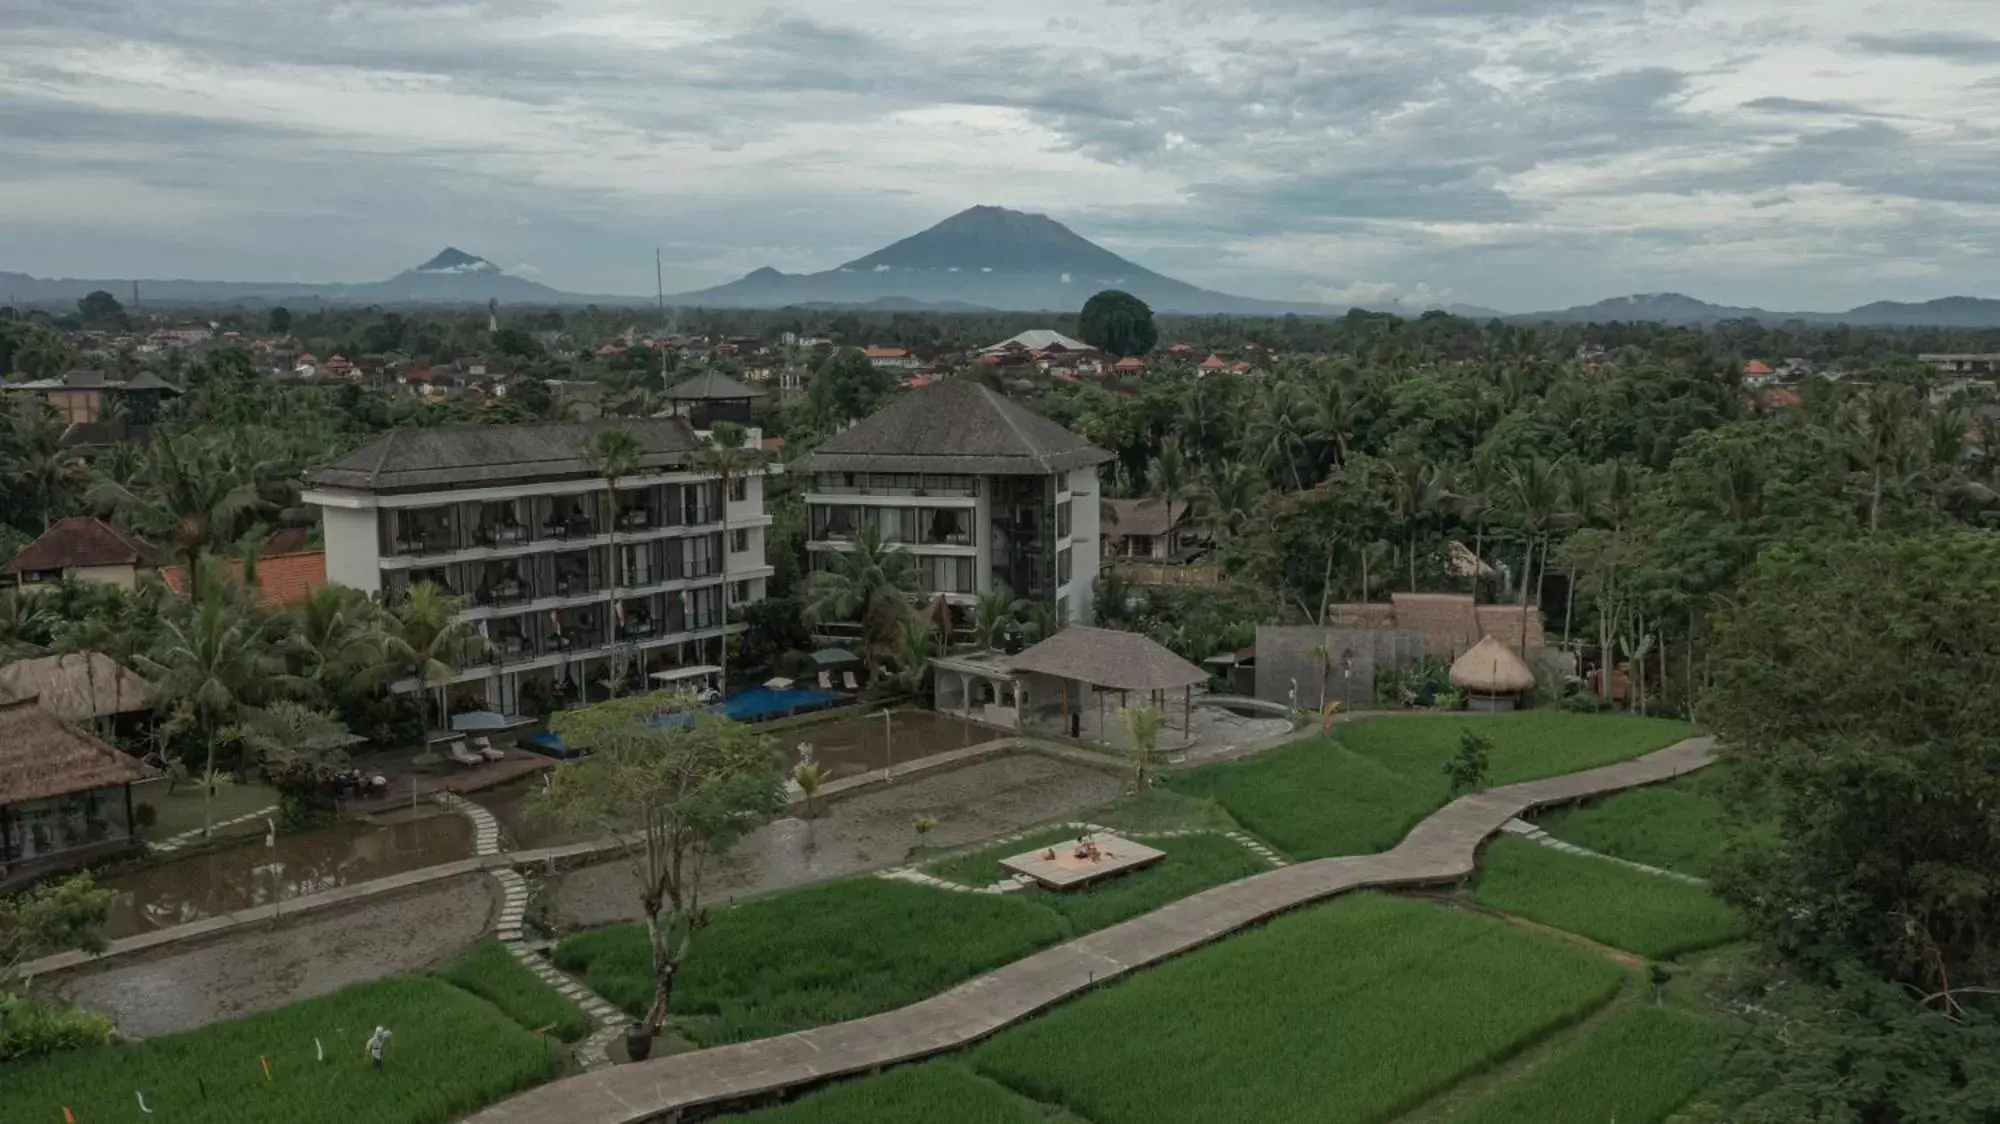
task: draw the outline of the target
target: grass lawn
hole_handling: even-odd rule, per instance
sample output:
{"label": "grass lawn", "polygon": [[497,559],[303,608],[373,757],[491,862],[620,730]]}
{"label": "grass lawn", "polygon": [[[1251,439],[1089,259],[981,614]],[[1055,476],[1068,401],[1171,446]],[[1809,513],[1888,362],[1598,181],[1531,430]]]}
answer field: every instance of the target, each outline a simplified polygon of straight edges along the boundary
{"label": "grass lawn", "polygon": [[971,1052],[972,1067],[1034,1101],[1059,1105],[1097,1124],[1207,1124],[1219,1120],[1371,1123],[1393,1118],[1465,1076],[1489,1067],[1609,999],[1621,986],[1622,971],[1602,957],[1493,919],[1381,895],[1357,894],[1274,920],[1263,927],[1154,967],[998,1036]]}
{"label": "grass lawn", "polygon": [[486,939],[471,946],[438,972],[442,978],[492,1003],[520,1025],[531,1030],[549,1033],[566,1042],[574,1042],[588,1035],[593,1028],[592,1020],[572,1001],[555,991],[515,958],[499,941]]}
{"label": "grass lawn", "polygon": [[1456,1124],[1659,1124],[1704,1087],[1716,1073],[1732,1033],[1717,1020],[1670,1008],[1646,1005],[1621,1010],[1581,1041],[1513,1083],[1501,1085],[1450,1120]]}
{"label": "grass lawn", "polygon": [[[176,785],[173,794],[168,796],[166,782],[134,787],[133,805],[148,804],[155,808],[155,825],[145,831],[146,837],[155,840],[202,829],[204,821],[204,792],[199,782],[185,779]],[[219,784],[213,799],[213,819],[218,823],[280,803],[280,797],[275,789],[258,782]],[[231,833],[263,832],[262,822],[231,829]]]}
{"label": "grass lawn", "polygon": [[1481,854],[1472,897],[1481,904],[1651,958],[1661,959],[1733,941],[1746,933],[1740,917],[1705,888],[1624,867],[1604,859],[1568,854],[1518,838],[1503,837],[1493,840]]}
{"label": "grass lawn", "polygon": [[[558,1074],[561,1050],[518,1026],[485,1001],[433,977],[395,977],[354,986],[270,1012],[142,1042],[74,1051],[0,1065],[0,1123],[27,1124],[60,1121],[67,1106],[81,1124],[121,1121],[283,1121],[290,1124],[441,1124]],[[363,1047],[378,1023],[394,1031],[382,1072],[371,1072]],[[135,1094],[143,1094],[153,1116],[140,1114]],[[315,1037],[326,1052],[318,1061]]]}
{"label": "grass lawn", "polygon": [[[959,893],[897,881],[863,878],[790,891],[724,910],[697,939],[674,995],[672,1010],[683,1033],[702,1046],[764,1037],[877,1013],[919,1000],[1056,943],[1146,912],[1199,890],[1269,869],[1237,843],[1215,836],[1189,836],[1155,842],[1169,856],[1153,867],[1063,894],[1034,890],[998,895]],[[627,924],[581,933],[563,940],[554,953],[558,965],[581,974],[608,1001],[637,1016],[651,1000],[650,956],[643,925]],[[1011,855],[1034,845],[1032,840],[993,849]],[[994,856],[979,864],[971,856],[953,861],[991,870]]]}
{"label": "grass lawn", "polygon": [[892,1069],[878,1076],[842,1083],[782,1106],[730,1118],[743,1124],[990,1124],[1067,1124],[1077,1119],[1066,1114],[1055,1114],[970,1071],[961,1062],[940,1061]]}
{"label": "grass lawn", "polygon": [[1611,795],[1587,803],[1550,810],[1539,817],[1540,826],[1557,838],[1601,853],[1706,878],[1727,846],[1736,839],[1761,839],[1775,832],[1775,812],[1759,813],[1754,803],[1748,811],[1733,811],[1726,806],[1722,793],[1732,777],[1728,760],[1663,784]]}
{"label": "grass lawn", "polygon": [[1333,737],[1313,736],[1247,760],[1210,765],[1171,776],[1169,786],[1184,795],[1213,798],[1242,825],[1296,859],[1370,853],[1394,846],[1413,826],[1450,798],[1443,766],[1455,755],[1462,729],[1477,729],[1493,740],[1489,785],[1499,785],[1565,774],[1636,757],[1692,735],[1690,724],[1660,719],[1537,710],[1515,714],[1456,718],[1391,718],[1339,726]]}

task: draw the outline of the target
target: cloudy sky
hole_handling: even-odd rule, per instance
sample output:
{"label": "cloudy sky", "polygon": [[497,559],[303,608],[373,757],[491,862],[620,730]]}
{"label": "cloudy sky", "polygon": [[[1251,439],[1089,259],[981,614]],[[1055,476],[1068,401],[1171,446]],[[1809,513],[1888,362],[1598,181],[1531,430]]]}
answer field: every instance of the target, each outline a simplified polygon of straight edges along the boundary
{"label": "cloudy sky", "polygon": [[665,253],[670,289],[717,283],[766,264],[790,271],[826,269],[979,202],[1045,212],[1139,263],[1224,291],[1283,299],[1439,299],[1526,311],[1657,289],[1773,308],[1837,308],[1878,299],[2000,294],[2000,41],[1989,0],[789,0],[154,0],[0,0],[0,268],[42,275],[325,281],[381,279],[453,244],[570,291],[651,293],[655,245]]}

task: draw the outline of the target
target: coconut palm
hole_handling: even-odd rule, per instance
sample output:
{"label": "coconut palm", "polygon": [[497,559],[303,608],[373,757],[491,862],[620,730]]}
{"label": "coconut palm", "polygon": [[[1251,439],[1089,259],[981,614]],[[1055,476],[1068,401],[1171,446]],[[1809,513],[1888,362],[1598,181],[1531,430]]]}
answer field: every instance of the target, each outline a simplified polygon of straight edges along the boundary
{"label": "coconut palm", "polygon": [[1538,457],[1509,468],[1506,479],[1504,503],[1524,531],[1524,558],[1520,584],[1521,642],[1525,651],[1530,587],[1536,547],[1541,544],[1545,555],[1549,532],[1562,513],[1561,469],[1554,463]]}
{"label": "coconut palm", "polygon": [[221,591],[212,587],[199,591],[188,613],[162,621],[162,636],[156,651],[136,657],[142,669],[153,679],[157,701],[169,704],[172,725],[199,730],[206,743],[206,766],[204,770],[204,837],[212,831],[217,748],[223,730],[242,706],[259,701],[282,671],[261,621]]}
{"label": "coconut palm", "polygon": [[1262,397],[1245,435],[1246,448],[1254,451],[1262,460],[1267,469],[1281,465],[1286,469],[1296,490],[1305,490],[1298,466],[1298,456],[1305,451],[1304,429],[1300,423],[1289,383],[1274,381]]}
{"label": "coconut palm", "polygon": [[267,468],[263,462],[239,463],[221,442],[193,432],[152,443],[145,471],[130,485],[103,478],[91,492],[91,502],[114,511],[123,523],[142,536],[167,547],[186,569],[189,591],[200,586],[202,555],[208,550],[225,550],[246,530],[257,514],[273,506],[265,495]]}
{"label": "coconut palm", "polygon": [[359,690],[375,687],[390,673],[381,609],[364,594],[347,587],[329,585],[313,590],[303,603],[291,610],[282,641],[296,675],[310,696],[323,702],[335,702]]}
{"label": "coconut palm", "polygon": [[1449,496],[1448,483],[1441,466],[1406,455],[1391,461],[1390,496],[1394,511],[1404,528],[1406,549],[1405,553],[1411,593],[1417,591],[1417,543],[1425,522],[1445,506]]}
{"label": "coconut palm", "polygon": [[1475,456],[1454,478],[1451,495],[1458,517],[1473,523],[1475,536],[1473,551],[1475,566],[1473,578],[1473,595],[1476,603],[1480,590],[1480,577],[1485,568],[1484,539],[1489,524],[1498,507],[1504,480],[1497,462],[1491,456]]}
{"label": "coconut palm", "polygon": [[877,527],[864,524],[851,548],[826,554],[826,569],[813,574],[807,584],[805,615],[812,622],[848,621],[860,623],[871,670],[879,666],[880,656],[898,641],[902,624],[920,587],[915,558],[904,550],[882,542]]}
{"label": "coconut palm", "polygon": [[1151,464],[1148,474],[1148,493],[1145,503],[1163,503],[1167,506],[1169,533],[1170,537],[1177,505],[1184,503],[1195,483],[1192,468],[1178,441],[1170,439],[1162,444],[1160,452]]}
{"label": "coconut palm", "polygon": [[989,650],[997,648],[1000,640],[1010,625],[1014,624],[1027,609],[1027,602],[1016,597],[1009,586],[996,578],[991,587],[979,596],[972,608],[969,623],[972,640],[978,647]]}
{"label": "coconut palm", "polygon": [[53,409],[39,400],[23,407],[12,419],[7,436],[4,461],[0,461],[0,471],[11,485],[26,490],[37,498],[42,531],[49,530],[57,497],[84,478],[83,464],[73,449],[63,444],[64,428]]}
{"label": "coconut palm", "polygon": [[434,686],[439,687],[438,708],[440,726],[448,724],[449,717],[441,689],[459,669],[482,654],[482,641],[472,627],[457,617],[463,604],[428,581],[412,585],[405,599],[392,610],[384,638],[384,651],[392,666],[409,674],[422,694]]}
{"label": "coconut palm", "polygon": [[24,589],[0,591],[0,664],[22,657],[38,655],[45,651],[52,638],[50,632],[57,622],[48,612],[40,596]]}
{"label": "coconut palm", "polygon": [[1325,382],[1318,398],[1314,401],[1307,422],[1307,431],[1312,441],[1321,445],[1330,456],[1326,458],[1329,467],[1336,467],[1347,460],[1349,444],[1353,437],[1359,420],[1354,396],[1345,383],[1336,379]]}
{"label": "coconut palm", "polygon": [[623,627],[619,610],[619,589],[623,565],[617,542],[619,511],[617,496],[618,481],[636,471],[643,453],[642,445],[632,432],[622,427],[598,431],[584,445],[582,451],[583,460],[605,483],[604,507],[610,555],[606,613],[607,626],[612,630],[613,665],[610,677],[610,691],[615,696],[625,676],[623,650],[617,634]]}
{"label": "coconut palm", "polygon": [[1201,525],[1226,538],[1236,537],[1250,517],[1265,486],[1262,475],[1244,462],[1231,460],[1214,467],[1191,493],[1192,506]]}

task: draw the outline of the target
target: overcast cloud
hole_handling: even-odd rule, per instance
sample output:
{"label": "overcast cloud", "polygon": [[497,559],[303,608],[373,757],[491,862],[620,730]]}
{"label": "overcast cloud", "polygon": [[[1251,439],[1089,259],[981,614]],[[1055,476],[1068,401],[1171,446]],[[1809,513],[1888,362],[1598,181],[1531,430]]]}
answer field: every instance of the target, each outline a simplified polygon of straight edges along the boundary
{"label": "overcast cloud", "polygon": [[1805,309],[2000,291],[2000,43],[1988,34],[1994,0],[1011,0],[799,0],[760,8],[734,0],[5,0],[0,5],[0,268],[43,275],[324,281],[382,279],[452,244],[571,291],[650,293],[657,245],[675,290],[725,281],[764,264],[791,271],[827,269],[979,202],[1044,212],[1139,263],[1214,289],[1284,299],[1418,298],[1528,311],[1668,288],[1722,302]]}

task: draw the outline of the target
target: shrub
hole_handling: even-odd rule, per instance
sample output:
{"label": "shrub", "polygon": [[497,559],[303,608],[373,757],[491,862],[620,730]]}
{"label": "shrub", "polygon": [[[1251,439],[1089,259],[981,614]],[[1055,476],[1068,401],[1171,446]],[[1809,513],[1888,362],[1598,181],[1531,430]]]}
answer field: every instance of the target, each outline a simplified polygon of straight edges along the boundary
{"label": "shrub", "polygon": [[114,1027],[110,1018],[76,1007],[60,1007],[42,1003],[24,995],[0,993],[0,1062],[92,1046],[108,1045],[114,1038]]}

